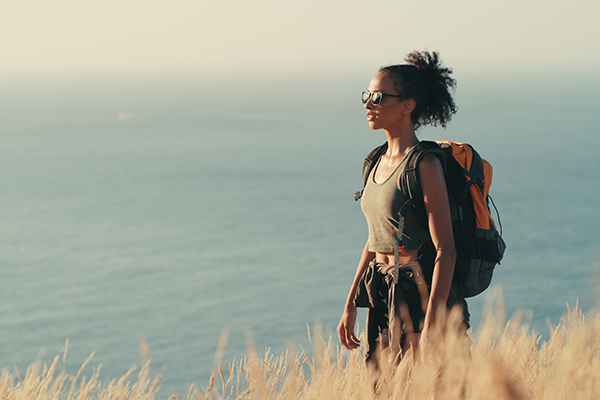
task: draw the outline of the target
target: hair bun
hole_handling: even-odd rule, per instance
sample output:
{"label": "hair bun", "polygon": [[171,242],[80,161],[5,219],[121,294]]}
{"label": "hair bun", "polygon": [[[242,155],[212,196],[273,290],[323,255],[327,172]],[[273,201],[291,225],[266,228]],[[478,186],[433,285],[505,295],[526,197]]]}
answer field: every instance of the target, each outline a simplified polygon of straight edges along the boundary
{"label": "hair bun", "polygon": [[455,89],[457,83],[451,76],[452,70],[443,65],[438,52],[418,51],[413,51],[406,56],[405,60],[407,64],[382,68],[394,82],[398,91],[404,95],[414,99],[418,102],[412,115],[413,122],[416,128],[422,125],[440,125],[445,127],[457,110],[450,91]]}

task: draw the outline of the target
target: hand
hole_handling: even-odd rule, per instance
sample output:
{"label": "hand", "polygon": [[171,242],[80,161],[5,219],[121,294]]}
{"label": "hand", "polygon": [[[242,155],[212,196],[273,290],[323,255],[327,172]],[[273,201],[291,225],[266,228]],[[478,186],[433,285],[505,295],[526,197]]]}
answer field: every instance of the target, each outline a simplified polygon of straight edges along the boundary
{"label": "hand", "polygon": [[441,339],[442,341],[442,334],[440,330],[439,324],[430,324],[426,321],[420,335],[419,342],[419,351],[422,361],[425,354],[429,354],[428,358],[435,354],[431,353],[434,347],[438,346]]}
{"label": "hand", "polygon": [[420,351],[418,352],[422,355],[429,350],[426,350],[431,346],[430,340],[429,329],[425,326],[420,334],[420,335],[418,347]]}
{"label": "hand", "polygon": [[351,306],[347,306],[342,317],[337,330],[339,336],[340,342],[345,349],[352,350],[358,348],[360,345],[360,341],[355,337],[354,330],[357,313],[356,307],[353,305],[349,305]]}

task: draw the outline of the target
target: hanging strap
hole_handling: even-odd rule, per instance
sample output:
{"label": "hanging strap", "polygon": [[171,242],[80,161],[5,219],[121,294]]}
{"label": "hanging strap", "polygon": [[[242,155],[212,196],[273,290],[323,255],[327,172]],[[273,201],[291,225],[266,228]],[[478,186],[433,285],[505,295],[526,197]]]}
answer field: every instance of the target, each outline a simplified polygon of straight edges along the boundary
{"label": "hanging strap", "polygon": [[393,283],[397,285],[399,274],[399,252],[405,252],[402,246],[402,240],[404,227],[404,223],[405,215],[409,208],[411,204],[411,199],[409,198],[400,209],[398,214],[398,227],[395,242],[394,252],[395,262],[393,278]]}

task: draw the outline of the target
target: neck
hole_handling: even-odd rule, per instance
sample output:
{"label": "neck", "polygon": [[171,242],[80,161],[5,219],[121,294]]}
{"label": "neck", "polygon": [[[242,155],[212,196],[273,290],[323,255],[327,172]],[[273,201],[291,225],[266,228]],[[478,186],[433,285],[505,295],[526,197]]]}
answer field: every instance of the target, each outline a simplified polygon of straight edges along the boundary
{"label": "neck", "polygon": [[407,151],[414,146],[419,143],[412,125],[403,129],[399,129],[395,131],[391,131],[385,130],[388,144],[388,149],[386,153],[389,157],[404,157]]}

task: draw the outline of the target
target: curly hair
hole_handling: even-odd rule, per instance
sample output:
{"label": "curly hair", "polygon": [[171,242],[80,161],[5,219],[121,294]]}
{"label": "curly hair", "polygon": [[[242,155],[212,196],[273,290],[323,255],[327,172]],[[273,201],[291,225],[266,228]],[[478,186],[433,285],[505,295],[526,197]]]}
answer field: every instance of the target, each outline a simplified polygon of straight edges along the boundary
{"label": "curly hair", "polygon": [[405,60],[407,64],[394,65],[380,68],[380,71],[384,72],[392,81],[398,93],[407,98],[411,98],[416,101],[416,105],[411,115],[411,119],[416,129],[421,126],[429,124],[435,126],[440,125],[444,128],[458,110],[449,91],[455,89],[456,83],[455,79],[451,78],[452,70],[442,65],[438,52],[430,53],[426,51],[421,52],[415,51],[407,56]]}

